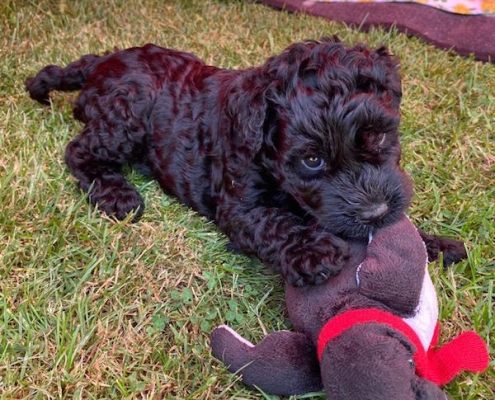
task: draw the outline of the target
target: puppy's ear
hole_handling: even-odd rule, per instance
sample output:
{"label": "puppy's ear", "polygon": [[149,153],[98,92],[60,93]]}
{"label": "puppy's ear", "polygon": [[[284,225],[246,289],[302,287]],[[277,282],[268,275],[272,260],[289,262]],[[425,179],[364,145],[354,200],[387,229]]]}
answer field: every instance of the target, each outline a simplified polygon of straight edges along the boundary
{"label": "puppy's ear", "polygon": [[378,70],[378,76],[382,79],[386,95],[386,100],[391,108],[399,110],[402,96],[402,88],[400,72],[400,65],[399,60],[388,51],[386,47],[379,47],[374,53],[374,58],[376,58],[376,62],[382,65],[385,71],[385,75],[381,76]]}
{"label": "puppy's ear", "polygon": [[238,163],[240,168],[252,162],[263,146],[264,138],[268,127],[274,118],[268,98],[274,84],[266,76],[259,73],[255,70],[250,70],[238,77],[231,86],[225,101],[225,114],[219,125],[223,133],[227,138],[228,146],[225,150],[229,159],[229,164],[235,167]]}

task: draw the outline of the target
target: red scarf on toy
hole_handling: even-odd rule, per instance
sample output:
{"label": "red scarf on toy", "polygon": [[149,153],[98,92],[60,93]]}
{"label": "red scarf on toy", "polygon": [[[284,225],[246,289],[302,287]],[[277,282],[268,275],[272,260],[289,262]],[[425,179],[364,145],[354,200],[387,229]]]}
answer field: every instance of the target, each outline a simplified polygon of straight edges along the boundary
{"label": "red scarf on toy", "polygon": [[385,324],[402,333],[413,343],[417,350],[414,356],[417,375],[429,380],[440,386],[449,382],[460,372],[466,370],[472,372],[483,372],[489,365],[489,356],[486,344],[475,331],[469,331],[461,334],[448,343],[438,348],[436,346],[438,342],[439,328],[438,323],[430,348],[426,352],[415,331],[401,318],[390,313],[375,309],[359,309],[345,312],[329,320],[322,329],[319,335],[317,347],[318,357],[320,361],[324,350],[329,341],[336,338],[342,333],[356,324],[371,323]]}

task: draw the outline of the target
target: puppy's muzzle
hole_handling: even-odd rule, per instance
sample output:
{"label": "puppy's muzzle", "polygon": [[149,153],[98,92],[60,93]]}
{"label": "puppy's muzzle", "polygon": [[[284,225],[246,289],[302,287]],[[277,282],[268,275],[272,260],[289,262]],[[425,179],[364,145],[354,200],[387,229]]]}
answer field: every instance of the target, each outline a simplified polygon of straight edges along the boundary
{"label": "puppy's muzzle", "polygon": [[328,230],[345,237],[356,238],[367,238],[370,232],[394,222],[409,205],[412,194],[412,188],[409,177],[398,167],[363,165],[359,168],[342,170],[324,190],[323,196],[325,200],[318,216]]}

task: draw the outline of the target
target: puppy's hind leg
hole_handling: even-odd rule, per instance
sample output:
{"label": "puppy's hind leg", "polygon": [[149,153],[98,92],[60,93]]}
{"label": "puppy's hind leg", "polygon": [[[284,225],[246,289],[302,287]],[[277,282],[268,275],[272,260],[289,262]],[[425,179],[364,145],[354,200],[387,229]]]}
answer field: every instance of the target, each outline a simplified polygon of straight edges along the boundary
{"label": "puppy's hind leg", "polygon": [[466,248],[463,242],[456,240],[434,235],[427,234],[421,230],[419,230],[421,237],[425,244],[428,254],[429,261],[436,261],[439,259],[440,253],[443,253],[443,260],[444,266],[448,266],[452,264],[457,263],[467,258]]}
{"label": "puppy's hind leg", "polygon": [[136,221],[141,215],[144,208],[144,203],[142,198],[133,186],[128,183],[122,172],[122,166],[126,163],[132,161],[133,151],[137,144],[130,139],[128,135],[114,131],[109,131],[102,120],[92,120],[86,124],[82,133],[68,144],[65,155],[66,164],[72,173],[78,180],[78,187],[88,194],[90,202],[98,207],[107,214],[122,221],[132,210]]}

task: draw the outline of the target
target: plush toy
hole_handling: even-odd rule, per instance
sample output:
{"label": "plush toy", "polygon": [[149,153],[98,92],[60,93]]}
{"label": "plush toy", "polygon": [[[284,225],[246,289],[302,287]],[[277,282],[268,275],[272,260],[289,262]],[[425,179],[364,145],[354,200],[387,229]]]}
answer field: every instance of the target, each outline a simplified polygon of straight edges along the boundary
{"label": "plush toy", "polygon": [[428,262],[425,247],[418,233],[405,215],[398,223],[378,231],[369,243],[352,243],[352,257],[339,275],[332,278],[322,285],[301,287],[286,286],[286,304],[295,332],[281,331],[267,335],[256,347],[227,326],[218,326],[211,334],[211,345],[214,356],[227,364],[230,371],[239,374],[243,382],[271,394],[288,395],[307,393],[324,389],[328,398],[334,400],[445,400],[449,397],[438,387],[448,382],[461,370],[480,372],[487,368],[489,359],[486,345],[475,332],[465,332],[443,347],[436,348],[438,307],[436,293],[427,269]]}

